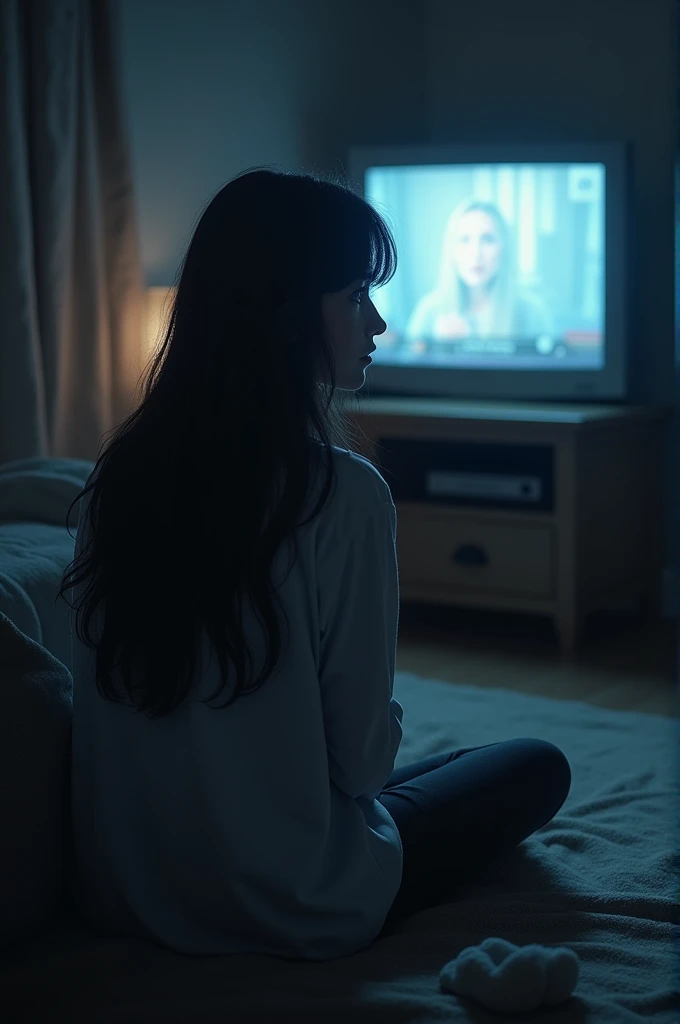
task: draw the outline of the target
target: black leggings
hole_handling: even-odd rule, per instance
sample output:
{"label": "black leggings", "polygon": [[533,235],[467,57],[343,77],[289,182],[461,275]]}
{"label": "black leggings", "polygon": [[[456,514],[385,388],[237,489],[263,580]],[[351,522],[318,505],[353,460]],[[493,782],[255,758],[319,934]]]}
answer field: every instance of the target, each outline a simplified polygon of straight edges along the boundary
{"label": "black leggings", "polygon": [[383,936],[404,918],[420,910],[450,901],[458,887],[478,881],[492,862],[522,842],[554,817],[566,800],[572,780],[568,760],[558,748],[544,740],[516,739],[437,755],[394,770],[379,798],[397,825],[402,840],[404,857],[402,882],[383,929]]}

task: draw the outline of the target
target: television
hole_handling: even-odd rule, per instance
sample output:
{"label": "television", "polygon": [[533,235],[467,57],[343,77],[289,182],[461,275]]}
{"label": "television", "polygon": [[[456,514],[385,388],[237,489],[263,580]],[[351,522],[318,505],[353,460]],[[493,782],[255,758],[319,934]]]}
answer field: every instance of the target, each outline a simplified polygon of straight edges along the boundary
{"label": "television", "polygon": [[363,394],[548,401],[619,401],[627,398],[629,349],[627,268],[629,255],[628,150],[625,143],[458,145],[356,148],[350,152],[349,180],[385,218],[395,238],[399,260],[395,276],[371,296],[388,327],[376,340]]}

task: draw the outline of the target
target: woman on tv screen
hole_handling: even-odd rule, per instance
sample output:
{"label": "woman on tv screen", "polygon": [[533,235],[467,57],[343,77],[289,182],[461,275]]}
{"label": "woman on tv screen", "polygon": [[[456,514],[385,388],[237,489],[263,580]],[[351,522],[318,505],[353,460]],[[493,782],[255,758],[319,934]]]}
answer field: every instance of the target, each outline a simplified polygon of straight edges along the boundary
{"label": "woman on tv screen", "polygon": [[494,204],[472,197],[459,204],[450,216],[444,236],[439,276],[436,287],[419,301],[410,318],[407,328],[407,337],[416,346],[473,338],[506,340],[535,338],[552,332],[553,326],[549,312],[538,295],[517,285],[510,233],[506,222]]}

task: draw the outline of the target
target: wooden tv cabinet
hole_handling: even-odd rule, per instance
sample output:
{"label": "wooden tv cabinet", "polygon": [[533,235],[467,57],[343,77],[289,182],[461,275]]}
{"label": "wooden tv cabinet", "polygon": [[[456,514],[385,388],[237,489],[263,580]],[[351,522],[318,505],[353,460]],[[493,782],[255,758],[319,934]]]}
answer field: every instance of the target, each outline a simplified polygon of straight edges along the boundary
{"label": "wooden tv cabinet", "polygon": [[516,446],[548,446],[552,461],[552,507],[546,511],[461,505],[451,500],[395,500],[398,512],[398,554],[402,600],[543,614],[553,618],[562,649],[569,653],[577,647],[587,613],[641,599],[656,612],[660,603],[663,528],[662,493],[665,409],[646,407],[465,401],[377,397],[360,400],[359,412],[348,417],[359,429],[362,451],[382,470],[381,444],[396,439]]}

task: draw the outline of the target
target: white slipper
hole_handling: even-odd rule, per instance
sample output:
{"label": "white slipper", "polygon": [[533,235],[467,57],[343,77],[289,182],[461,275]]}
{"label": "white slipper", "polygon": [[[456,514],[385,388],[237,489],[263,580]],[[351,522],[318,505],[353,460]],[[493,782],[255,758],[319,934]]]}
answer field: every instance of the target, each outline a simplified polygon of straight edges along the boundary
{"label": "white slipper", "polygon": [[516,946],[500,938],[488,938],[478,946],[467,947],[455,958],[444,965],[440,972],[441,987],[462,996],[473,998],[491,1010],[508,1013],[530,1012],[542,1005],[553,1006],[565,1001],[572,993],[578,980],[580,964],[578,956],[567,947],[547,947],[539,945]]}

